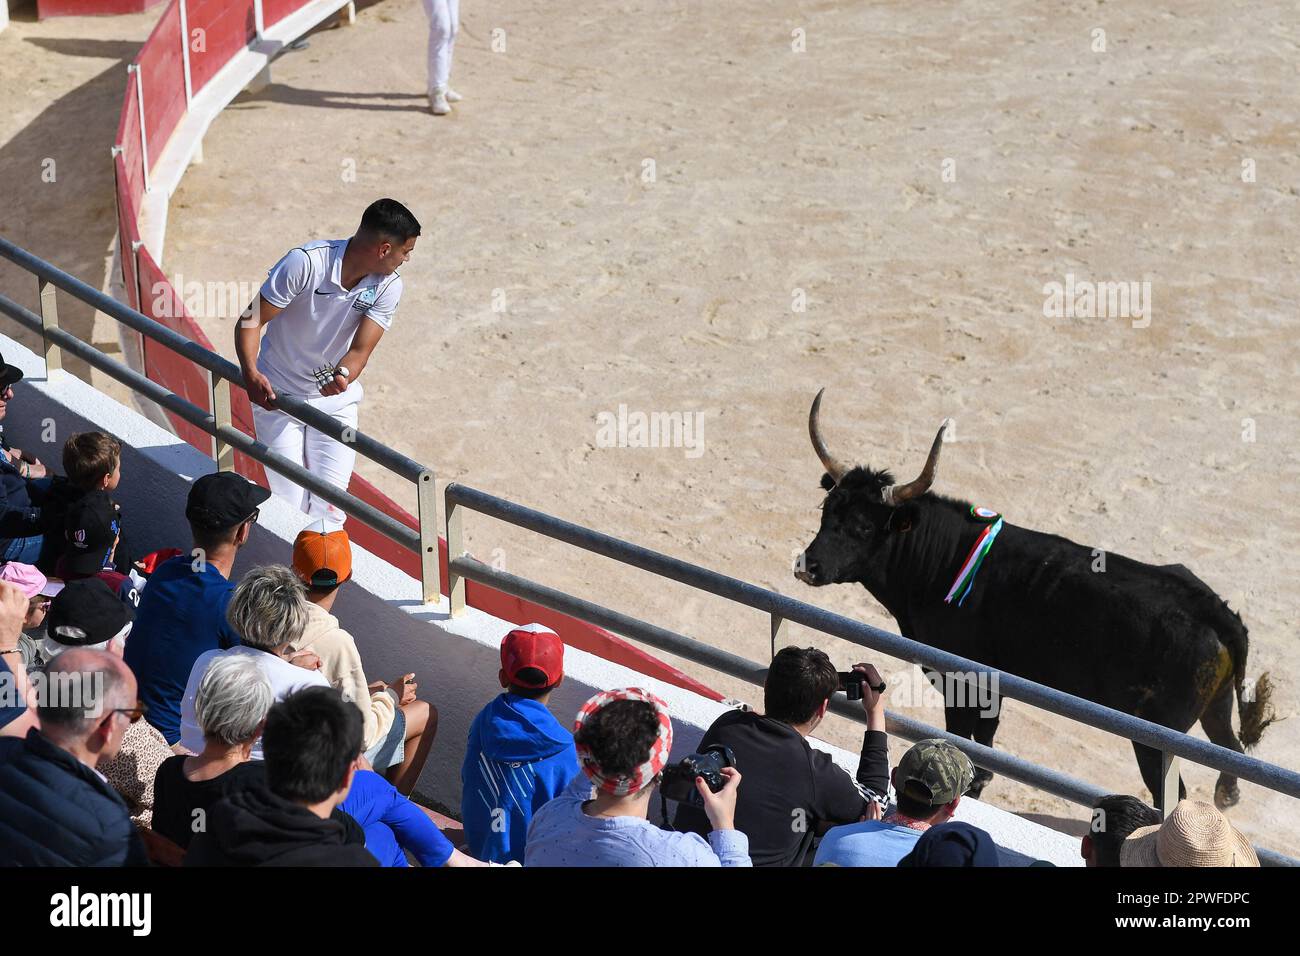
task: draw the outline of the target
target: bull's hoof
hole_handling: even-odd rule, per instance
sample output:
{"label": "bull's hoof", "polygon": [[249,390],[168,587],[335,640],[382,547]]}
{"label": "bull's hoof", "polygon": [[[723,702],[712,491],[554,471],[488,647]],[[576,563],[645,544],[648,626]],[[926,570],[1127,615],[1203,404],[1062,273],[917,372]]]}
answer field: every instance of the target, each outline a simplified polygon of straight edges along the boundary
{"label": "bull's hoof", "polygon": [[1215,806],[1222,811],[1234,806],[1240,802],[1240,792],[1237,783],[1226,784],[1221,782],[1216,785],[1214,797]]}

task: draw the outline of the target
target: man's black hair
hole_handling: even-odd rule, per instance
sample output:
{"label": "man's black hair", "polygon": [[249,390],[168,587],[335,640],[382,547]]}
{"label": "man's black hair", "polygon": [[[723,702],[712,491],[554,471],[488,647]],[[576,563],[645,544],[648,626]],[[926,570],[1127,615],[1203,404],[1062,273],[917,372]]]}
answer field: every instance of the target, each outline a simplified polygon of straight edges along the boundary
{"label": "man's black hair", "polygon": [[896,811],[903,816],[915,820],[928,820],[947,804],[931,805],[928,801],[911,798],[899,790],[896,794]]}
{"label": "man's black hair", "polygon": [[1093,805],[1094,813],[1090,833],[1096,867],[1120,867],[1120,848],[1125,839],[1137,829],[1162,823],[1159,812],[1134,796],[1124,795],[1107,795],[1096,800]]}
{"label": "man's black hair", "polygon": [[[511,683],[508,689],[511,694],[532,700],[538,699],[551,691],[558,686],[558,682],[544,687],[526,687]],[[538,668],[525,667],[519,669],[515,676],[523,679],[533,684],[546,679],[546,674]]]}
{"label": "man's black hair", "polygon": [[233,544],[236,538],[238,529],[244,522],[225,529],[213,529],[190,522],[192,539],[194,547],[206,553],[215,552],[226,546]]}
{"label": "man's black hair", "polygon": [[302,804],[320,803],[344,785],[350,765],[362,751],[363,729],[361,714],[357,708],[344,702],[339,692],[330,687],[309,687],[293,693],[272,707],[267,716],[263,736],[263,750],[268,784],[272,792],[285,799]]}
{"label": "man's black hair", "polygon": [[404,205],[390,198],[375,200],[364,212],[358,232],[393,239],[400,245],[408,240],[421,234],[421,226],[414,216]]}
{"label": "man's black hair", "polygon": [[764,716],[793,725],[805,723],[813,717],[820,705],[834,694],[840,685],[836,669],[825,653],[813,647],[799,648],[791,646],[784,648],[772,659],[764,685],[765,703]]}
{"label": "man's black hair", "polygon": [[651,749],[659,733],[658,715],[654,706],[644,701],[632,700],[617,700],[608,704],[588,718],[575,736],[575,742],[589,747],[598,767],[607,776],[625,776],[649,759]]}

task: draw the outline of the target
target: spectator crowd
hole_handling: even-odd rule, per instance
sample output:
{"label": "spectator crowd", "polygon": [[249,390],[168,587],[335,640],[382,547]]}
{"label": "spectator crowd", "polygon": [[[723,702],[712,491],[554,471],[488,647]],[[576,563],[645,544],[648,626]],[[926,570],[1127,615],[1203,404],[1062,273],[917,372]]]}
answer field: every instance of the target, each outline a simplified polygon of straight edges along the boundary
{"label": "spectator crowd", "polygon": [[[843,681],[825,652],[788,646],[776,654],[766,675],[763,712],[743,708],[722,713],[698,744],[701,755],[726,755],[714,777],[688,770],[672,814],[657,786],[683,767],[672,760],[674,723],[666,701],[641,687],[604,690],[582,705],[571,725],[551,711],[551,697],[564,680],[564,643],[551,629],[535,624],[512,628],[500,643],[499,695],[485,703],[470,725],[461,766],[463,835],[458,847],[412,795],[437,734],[438,715],[411,673],[374,681],[353,638],[332,612],[353,571],[347,532],[321,522],[300,532],[283,564],[252,568],[236,580],[234,568],[270,492],[230,472],[197,478],[187,496],[188,545],[140,553],[114,495],[122,479],[122,445],[108,434],[87,431],[62,443],[62,476],[0,436],[0,865],[373,866],[997,866],[1007,858],[987,832],[955,818],[976,771],[967,755],[945,739],[917,741],[890,770],[881,676],[870,663],[855,665],[866,723],[856,773],[851,774],[808,743]],[[1167,819],[1133,796],[1099,799],[1079,851],[1088,866],[1259,866],[1249,842],[1211,805],[1185,799]],[[21,372],[0,360],[0,430]]]}

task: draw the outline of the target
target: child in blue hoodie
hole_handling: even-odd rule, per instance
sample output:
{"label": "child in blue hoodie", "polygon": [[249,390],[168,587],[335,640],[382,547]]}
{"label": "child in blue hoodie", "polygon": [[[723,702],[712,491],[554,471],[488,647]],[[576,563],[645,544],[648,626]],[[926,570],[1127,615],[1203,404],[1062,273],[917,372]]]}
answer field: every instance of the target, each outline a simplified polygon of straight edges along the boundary
{"label": "child in blue hoodie", "polygon": [[523,861],[526,834],[534,812],[563,791],[580,770],[571,732],[561,725],[546,708],[551,692],[560,684],[563,674],[563,643],[555,633],[536,623],[514,629],[502,640],[499,682],[506,690],[480,712],[471,725],[462,773],[462,812],[467,854],[480,860],[501,863]]}

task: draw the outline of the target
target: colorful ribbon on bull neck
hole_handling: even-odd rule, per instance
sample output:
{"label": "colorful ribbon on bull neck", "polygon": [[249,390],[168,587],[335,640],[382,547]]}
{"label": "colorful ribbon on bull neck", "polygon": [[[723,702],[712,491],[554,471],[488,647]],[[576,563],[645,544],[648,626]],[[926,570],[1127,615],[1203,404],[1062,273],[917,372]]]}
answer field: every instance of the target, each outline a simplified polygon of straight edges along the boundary
{"label": "colorful ribbon on bull neck", "polygon": [[[955,598],[959,608],[973,588],[974,579],[984,559],[1003,525],[1003,520],[999,515],[995,522],[985,527],[975,542],[945,599],[944,603],[951,604]],[[986,517],[972,509],[972,514],[980,518]]]}

